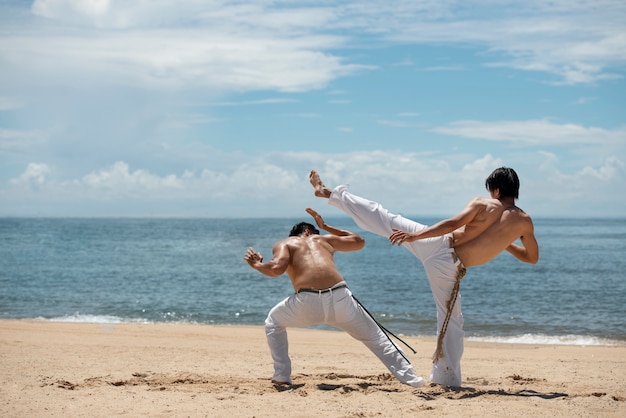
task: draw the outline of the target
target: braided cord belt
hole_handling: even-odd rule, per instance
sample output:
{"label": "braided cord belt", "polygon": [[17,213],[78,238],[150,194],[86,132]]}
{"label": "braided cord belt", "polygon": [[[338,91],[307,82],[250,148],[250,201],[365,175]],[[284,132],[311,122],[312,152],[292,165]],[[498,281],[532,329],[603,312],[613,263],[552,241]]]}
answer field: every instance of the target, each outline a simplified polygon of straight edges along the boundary
{"label": "braided cord belt", "polygon": [[435,352],[433,356],[433,363],[436,363],[440,358],[444,356],[443,349],[443,340],[445,336],[452,311],[458,297],[460,290],[460,285],[461,279],[465,276],[466,272],[466,268],[461,264],[460,264],[457,272],[456,279],[451,295],[450,299],[446,303],[447,308],[447,312],[442,327],[441,331],[439,333],[437,341],[437,346]]}

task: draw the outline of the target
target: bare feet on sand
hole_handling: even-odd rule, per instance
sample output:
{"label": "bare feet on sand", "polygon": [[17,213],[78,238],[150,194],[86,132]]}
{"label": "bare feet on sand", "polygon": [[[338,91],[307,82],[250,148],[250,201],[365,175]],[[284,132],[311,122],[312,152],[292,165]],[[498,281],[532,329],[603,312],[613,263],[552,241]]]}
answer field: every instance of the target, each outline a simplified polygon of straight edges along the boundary
{"label": "bare feet on sand", "polygon": [[313,186],[315,191],[314,193],[316,197],[329,198],[331,194],[331,190],[326,187],[321,180],[318,173],[314,170],[311,170],[309,177],[310,182]]}

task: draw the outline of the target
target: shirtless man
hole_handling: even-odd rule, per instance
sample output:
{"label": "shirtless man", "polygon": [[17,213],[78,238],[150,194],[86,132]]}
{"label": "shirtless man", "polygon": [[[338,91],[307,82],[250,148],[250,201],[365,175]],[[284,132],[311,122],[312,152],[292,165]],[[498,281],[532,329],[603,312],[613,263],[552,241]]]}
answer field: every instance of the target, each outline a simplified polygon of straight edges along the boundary
{"label": "shirtless man", "polygon": [[[459,214],[430,226],[426,226],[390,212],[379,204],[349,193],[346,185],[341,185],[332,190],[326,187],[316,171],[312,170],[309,177],[316,196],[329,199],[329,204],[339,208],[351,216],[358,226],[365,230],[388,238],[392,245],[402,245],[417,257],[424,266],[437,307],[438,339],[430,378],[431,382],[456,387],[461,385],[461,374],[460,361],[463,351],[463,340],[464,336],[459,289],[461,278],[466,274],[466,268],[484,264],[506,250],[523,262],[534,264],[538,261],[539,253],[532,221],[529,215],[515,205],[515,201],[518,197],[519,179],[513,169],[502,167],[493,171],[485,182],[490,198],[479,197],[472,199]],[[519,238],[521,245],[515,243]]]}
{"label": "shirtless man", "polygon": [[336,228],[326,224],[321,216],[311,208],[305,209],[315,220],[319,228],[330,233],[322,236],[313,225],[303,222],[296,224],[287,238],[273,245],[273,259],[264,263],[261,254],[250,247],[244,256],[245,261],[253,268],[270,277],[275,277],[287,273],[292,283],[295,293],[273,307],[265,320],[265,330],[269,347],[274,363],[273,383],[283,385],[291,384],[291,362],[288,352],[287,327],[301,327],[319,324],[329,324],[345,330],[354,338],[365,344],[401,382],[416,387],[424,385],[424,379],[416,375],[412,366],[403,353],[381,329],[352,295],[334,262],[334,251],[354,251],[362,249],[365,242],[362,237],[353,232]]}

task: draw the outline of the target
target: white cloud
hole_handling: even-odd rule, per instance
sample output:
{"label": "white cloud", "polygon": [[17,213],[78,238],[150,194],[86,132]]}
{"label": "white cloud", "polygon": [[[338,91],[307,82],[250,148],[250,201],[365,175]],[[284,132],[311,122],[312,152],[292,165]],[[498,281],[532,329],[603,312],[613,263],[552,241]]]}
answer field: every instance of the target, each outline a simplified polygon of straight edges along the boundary
{"label": "white cloud", "polygon": [[213,106],[237,106],[258,105],[278,104],[293,103],[298,101],[294,99],[280,98],[269,98],[267,99],[263,99],[251,101],[229,102],[220,102],[210,104]]}
{"label": "white cloud", "polygon": [[[624,209],[618,195],[624,179],[626,131],[614,108],[622,96],[605,93],[605,86],[554,87],[548,83],[594,83],[622,72],[626,61],[626,7],[623,2],[471,0],[462,4],[455,1],[327,1],[207,0],[34,0],[30,18],[17,1],[0,5],[0,69],[0,156],[1,160],[0,211],[29,206],[48,211],[50,201],[65,202],[107,202],[116,207],[111,216],[129,214],[128,201],[138,205],[131,214],[159,211],[166,200],[173,214],[179,202],[199,203],[205,216],[244,216],[298,213],[311,199],[305,174],[317,167],[331,183],[352,182],[365,194],[389,203],[393,209],[426,213],[454,213],[467,198],[484,191],[484,175],[500,164],[511,164],[525,173],[523,195],[546,213],[556,213],[555,196],[561,193],[571,202],[570,213],[577,213],[576,203],[587,203],[598,195],[602,213]],[[395,96],[393,88],[374,96],[384,86],[370,85],[365,95],[358,84],[371,80],[357,77],[348,84],[334,83],[338,78],[376,69],[375,80],[397,87],[396,80],[384,77],[402,72],[419,77],[412,89],[435,74],[414,72],[417,68],[445,69],[466,68],[479,74],[474,57],[482,64],[533,72],[539,96],[552,100],[555,117],[545,119],[545,110],[528,108],[528,120],[487,121],[479,107],[455,110],[448,100],[423,107]],[[324,149],[354,149],[375,144],[398,150],[336,154],[271,152],[297,143]],[[422,121],[440,124],[432,131],[452,137],[443,139],[427,132],[411,138],[412,129],[396,129],[392,137],[376,142],[383,128],[368,129],[375,120],[381,125],[423,129]],[[330,91],[305,95],[279,94],[326,88]],[[275,114],[301,117],[296,127]],[[416,68],[389,68],[404,58]],[[69,204],[56,212],[63,215],[82,206]],[[577,97],[580,104],[595,101],[584,109],[572,105]],[[512,79],[522,79],[518,71],[507,71]],[[446,118],[465,118],[474,118],[446,124]],[[440,150],[429,153],[411,153],[417,149]],[[301,138],[295,129],[308,130]],[[337,135],[353,130],[359,135]],[[399,113],[402,108],[421,112]],[[411,45],[437,46],[417,49]]]}
{"label": "white cloud", "polygon": [[584,167],[581,171],[579,175],[581,177],[589,177],[593,180],[600,180],[606,182],[614,180],[620,177],[620,173],[624,171],[625,166],[624,162],[613,156],[607,158],[603,166],[597,169],[589,166]]}
{"label": "white cloud", "polygon": [[170,21],[182,17],[182,13],[191,12],[195,9],[200,10],[198,3],[193,1],[173,2],[158,0],[145,1],[93,0],[35,0],[30,9],[36,16],[82,26],[124,28],[143,25],[160,21]]}
{"label": "white cloud", "polygon": [[[522,1],[506,1],[474,0],[461,3],[455,2],[413,2],[409,1],[377,4],[357,2],[350,9],[353,13],[344,25],[359,25],[360,29],[371,32],[393,41],[422,44],[444,44],[471,45],[483,50],[481,58],[486,65],[549,73],[555,75],[561,84],[591,83],[599,80],[618,77],[611,69],[620,69],[626,62],[626,6],[621,0],[608,0],[600,2],[568,1],[545,2],[540,0]],[[458,64],[451,64],[437,69],[459,69]]]}
{"label": "white cloud", "polygon": [[[309,170],[315,168],[329,188],[341,184],[351,184],[351,190],[357,194],[379,201],[390,210],[407,215],[450,215],[459,211],[475,195],[485,195],[484,180],[492,170],[505,164],[503,158],[489,154],[478,156],[461,165],[455,165],[453,156],[395,151],[363,151],[338,154],[327,154],[316,152],[291,152],[266,154],[241,160],[231,155],[229,171],[207,168],[200,170],[183,170],[180,174],[172,173],[157,174],[144,169],[131,169],[127,163],[119,162],[76,178],[58,178],[58,171],[46,164],[29,164],[23,173],[0,189],[0,199],[4,202],[0,215],[10,215],[34,213],[46,216],[134,216],[173,214],[181,216],[237,217],[298,216],[306,206],[316,207],[329,215],[341,215],[339,211],[329,207],[320,199],[313,198],[312,189],[308,181]],[[626,214],[623,199],[618,191],[626,179],[625,163],[616,157],[607,158],[598,166],[588,166],[573,172],[563,172],[557,157],[547,152],[539,152],[533,161],[517,162],[513,166],[520,175],[522,183],[520,206],[539,216],[561,216],[565,215],[612,216]],[[106,212],[98,212],[98,202],[107,202]],[[597,201],[598,205],[590,205],[589,200]],[[80,208],[93,208],[82,213]],[[187,207],[197,208],[190,212]]]}
{"label": "white cloud", "polygon": [[10,180],[10,183],[15,186],[29,188],[33,186],[38,186],[43,185],[46,181],[47,177],[50,172],[50,168],[46,164],[34,163],[29,163],[25,171],[17,178]]}
{"label": "white cloud", "polygon": [[[142,1],[104,0],[36,0],[30,9],[36,15],[62,24],[13,28],[0,38],[0,57],[14,74],[13,83],[22,71],[74,81],[87,78],[126,85],[135,84],[173,88],[210,88],[219,91],[275,90],[282,91],[303,91],[325,87],[334,79],[372,68],[368,63],[352,64],[338,52],[340,47],[360,44],[362,35],[392,43],[472,45],[485,53],[480,57],[485,64],[555,74],[561,83],[588,83],[617,76],[610,70],[622,68],[626,62],[626,9],[622,1],[585,2],[501,1],[476,0],[464,3],[431,1],[417,2],[407,0],[389,3],[374,1],[353,1],[335,4],[324,1],[309,2],[304,6],[291,2],[268,2],[264,0],[241,2],[187,0],[173,2],[165,0]],[[460,69],[458,62],[437,69]]]}
{"label": "white cloud", "polygon": [[167,27],[176,26],[182,23],[218,27],[230,32],[247,28],[276,32],[283,32],[293,34],[328,25],[329,21],[337,20],[336,11],[322,1],[308,7],[287,2],[269,2],[265,0],[232,1],[226,0],[152,0],[148,1],[134,0],[35,0],[31,9],[35,15],[46,18],[88,27],[124,29],[146,27]]}
{"label": "white cloud", "polygon": [[574,124],[558,124],[546,119],[540,120],[514,121],[502,121],[490,122],[471,120],[453,122],[446,126],[434,128],[434,132],[447,135],[453,135],[465,138],[512,142],[523,145],[554,145],[563,146],[576,144],[611,145],[626,145],[626,126],[613,130],[595,127],[586,127]]}
{"label": "white cloud", "polygon": [[489,173],[495,168],[503,166],[504,162],[499,158],[494,158],[490,153],[482,157],[468,163],[463,166],[462,171],[464,178],[468,176],[474,179],[477,177],[481,177],[483,181],[486,178],[485,173]]}
{"label": "white cloud", "polygon": [[35,0],[31,8],[34,14],[48,18],[57,18],[62,19],[74,16],[87,16],[92,17],[103,16],[110,10],[111,0]]}
{"label": "white cloud", "polygon": [[283,39],[252,34],[227,34],[208,29],[182,29],[178,30],[157,30],[146,32],[102,33],[95,36],[68,37],[58,36],[43,40],[36,37],[0,37],[0,54],[8,64],[6,71],[12,72],[12,83],[19,79],[20,66],[27,66],[28,73],[41,74],[37,79],[28,78],[29,83],[49,80],[52,76],[60,83],[76,83],[82,80],[95,80],[107,84],[134,85],[172,89],[189,88],[204,88],[220,92],[245,90],[271,90],[291,92],[315,89],[326,86],[331,80],[361,70],[364,66],[344,63],[341,58],[320,51],[336,44],[337,40],[331,37],[299,38]]}
{"label": "white cloud", "polygon": [[100,197],[113,198],[117,198],[129,196],[138,197],[145,195],[149,195],[154,192],[163,193],[174,191],[183,187],[181,180],[174,175],[168,175],[164,177],[160,177],[152,174],[144,170],[136,170],[131,172],[127,163],[121,162],[117,162],[109,168],[88,174],[79,181],[79,184],[86,189],[97,192]]}
{"label": "white cloud", "polygon": [[567,172],[561,169],[561,162],[555,154],[541,151],[538,155],[538,165],[536,170],[529,179],[521,179],[522,183],[532,195],[531,199],[534,210],[550,216],[578,216],[583,217],[626,216],[626,203],[623,198],[623,194],[615,191],[623,189],[623,185],[626,180],[626,173],[624,161],[612,156],[606,158],[597,166],[588,165],[575,171]]}

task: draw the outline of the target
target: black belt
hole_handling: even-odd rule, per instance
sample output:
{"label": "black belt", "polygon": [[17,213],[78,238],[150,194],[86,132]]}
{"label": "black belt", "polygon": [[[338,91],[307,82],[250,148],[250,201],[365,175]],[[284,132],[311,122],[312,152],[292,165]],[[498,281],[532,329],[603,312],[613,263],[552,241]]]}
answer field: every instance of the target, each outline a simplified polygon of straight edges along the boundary
{"label": "black belt", "polygon": [[309,288],[302,288],[295,292],[298,293],[305,292],[307,293],[311,293],[322,294],[330,292],[334,290],[345,288],[347,288],[347,284],[345,284],[321,290]]}

